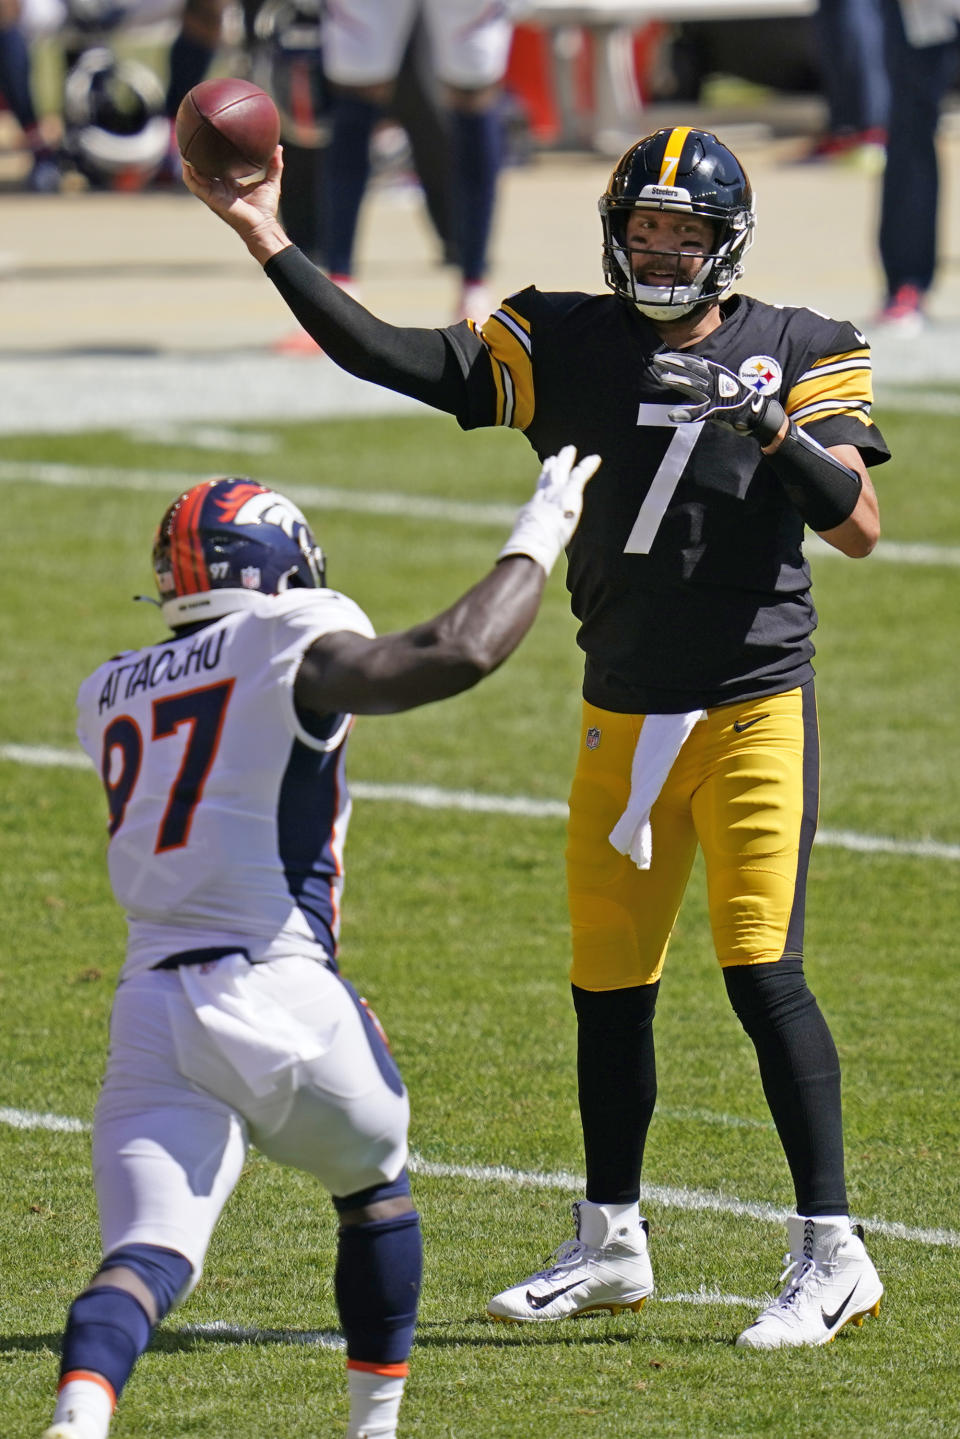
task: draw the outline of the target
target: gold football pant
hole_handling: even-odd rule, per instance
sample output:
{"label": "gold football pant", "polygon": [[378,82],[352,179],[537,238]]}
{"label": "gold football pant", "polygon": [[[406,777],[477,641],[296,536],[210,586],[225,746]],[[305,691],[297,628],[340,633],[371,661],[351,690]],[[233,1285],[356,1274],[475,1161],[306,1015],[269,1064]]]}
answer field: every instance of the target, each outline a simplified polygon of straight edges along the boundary
{"label": "gold football pant", "polygon": [[628,803],[632,758],[644,716],[606,711],[584,703],[578,762],[571,791],[567,851],[568,892],[573,942],[572,982],[581,989],[603,991],[650,984],[659,978],[698,844],[704,852],[713,943],[722,967],[762,964],[802,953],[806,871],[816,825],[819,784],[819,748],[813,683],[784,693],[710,709],[685,742],[651,811],[652,864],[645,872],[612,847],[608,836]]}

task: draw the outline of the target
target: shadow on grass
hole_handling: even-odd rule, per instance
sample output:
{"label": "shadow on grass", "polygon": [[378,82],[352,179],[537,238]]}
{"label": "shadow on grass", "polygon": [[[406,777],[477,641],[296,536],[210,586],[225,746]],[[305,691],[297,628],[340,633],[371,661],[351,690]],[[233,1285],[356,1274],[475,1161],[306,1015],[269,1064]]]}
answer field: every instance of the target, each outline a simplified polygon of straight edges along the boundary
{"label": "shadow on grass", "polygon": [[[639,1328],[614,1333],[598,1327],[608,1321],[582,1316],[574,1327],[499,1325],[479,1316],[465,1320],[423,1322],[418,1325],[413,1348],[485,1348],[502,1350],[551,1347],[650,1345],[732,1346],[733,1339],[722,1336],[664,1336]],[[287,1345],[343,1351],[346,1344],[337,1330],[264,1329],[219,1323],[168,1329],[161,1327],[153,1336],[147,1350],[162,1353],[192,1353],[214,1345],[245,1346]],[[41,1352],[59,1353],[62,1334],[0,1334],[0,1353]]]}

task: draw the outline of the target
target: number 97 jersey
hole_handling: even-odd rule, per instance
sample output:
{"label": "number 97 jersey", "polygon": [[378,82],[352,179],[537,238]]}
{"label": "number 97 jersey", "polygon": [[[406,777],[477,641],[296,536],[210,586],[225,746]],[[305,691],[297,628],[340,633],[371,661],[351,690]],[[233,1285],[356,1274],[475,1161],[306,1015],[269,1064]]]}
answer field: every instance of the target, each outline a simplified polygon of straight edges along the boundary
{"label": "number 97 jersey", "polygon": [[370,620],[349,598],[330,590],[296,590],[275,597],[250,593],[247,606],[204,627],[110,659],[83,683],[78,694],[78,738],[100,773],[109,803],[109,871],[113,892],[128,916],[129,940],[124,975],[152,967],[171,954],[197,948],[236,946],[256,961],[297,953],[334,959],[338,934],[343,845],[351,806],[344,779],[345,744],[353,717],[336,713],[319,722],[315,734],[302,726],[294,705],[293,686],[304,652],[321,634],[342,628],[372,637]]}

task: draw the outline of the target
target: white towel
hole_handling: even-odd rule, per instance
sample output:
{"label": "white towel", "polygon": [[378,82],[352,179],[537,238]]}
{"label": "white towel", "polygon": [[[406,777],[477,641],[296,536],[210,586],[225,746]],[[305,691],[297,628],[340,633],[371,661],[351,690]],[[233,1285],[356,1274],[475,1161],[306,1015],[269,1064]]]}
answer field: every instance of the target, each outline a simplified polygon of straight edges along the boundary
{"label": "white towel", "polygon": [[632,760],[630,796],[625,811],[609,835],[610,842],[621,854],[629,855],[639,869],[649,869],[652,855],[652,835],[650,823],[650,812],[681,749],[696,723],[706,715],[703,709],[692,712],[673,714],[652,714],[645,716]]}

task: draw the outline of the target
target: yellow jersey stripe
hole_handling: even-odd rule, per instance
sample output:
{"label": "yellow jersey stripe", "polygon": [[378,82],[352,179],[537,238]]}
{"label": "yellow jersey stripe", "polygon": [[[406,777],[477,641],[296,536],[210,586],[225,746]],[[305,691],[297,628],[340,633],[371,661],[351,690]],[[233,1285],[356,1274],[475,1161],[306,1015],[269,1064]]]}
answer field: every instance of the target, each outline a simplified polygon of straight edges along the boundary
{"label": "yellow jersey stripe", "polygon": [[505,304],[483,324],[482,337],[489,355],[497,396],[497,424],[525,430],[533,420],[535,406],[529,321]]}
{"label": "yellow jersey stripe", "polygon": [[847,354],[824,357],[801,375],[788,394],[784,403],[787,414],[798,422],[805,422],[832,414],[846,413],[866,419],[873,401],[871,368],[867,350],[858,350]]}
{"label": "yellow jersey stripe", "polygon": [[691,130],[690,126],[678,126],[673,129],[669,136],[662,160],[658,183],[663,186],[675,186],[678,166],[684,143]]}

